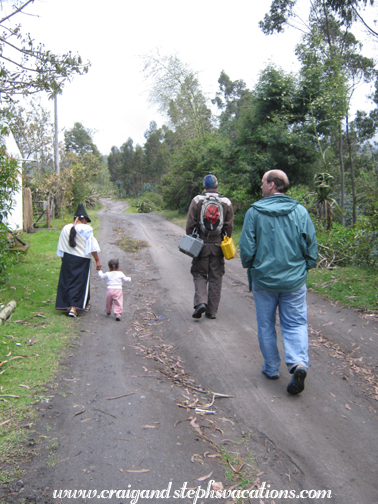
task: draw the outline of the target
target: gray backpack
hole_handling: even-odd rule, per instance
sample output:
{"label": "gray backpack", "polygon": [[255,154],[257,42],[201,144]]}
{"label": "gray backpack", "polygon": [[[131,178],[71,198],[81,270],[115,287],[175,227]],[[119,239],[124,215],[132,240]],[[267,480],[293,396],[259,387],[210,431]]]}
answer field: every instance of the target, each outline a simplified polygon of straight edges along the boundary
{"label": "gray backpack", "polygon": [[221,200],[221,196],[217,194],[212,194],[206,193],[202,202],[200,214],[199,224],[201,232],[208,236],[212,236],[221,235],[224,223],[224,217],[223,206]]}

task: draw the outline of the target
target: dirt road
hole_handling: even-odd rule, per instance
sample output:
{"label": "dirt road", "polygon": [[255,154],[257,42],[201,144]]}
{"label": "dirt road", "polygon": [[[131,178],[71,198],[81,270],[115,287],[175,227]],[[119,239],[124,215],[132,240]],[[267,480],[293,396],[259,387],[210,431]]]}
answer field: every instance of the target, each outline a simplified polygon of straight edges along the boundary
{"label": "dirt road", "polygon": [[[279,497],[275,491],[310,492],[295,498],[296,502],[330,502],[338,504],[378,503],[377,440],[377,369],[376,365],[378,326],[374,319],[330,304],[309,293],[308,300],[310,332],[310,365],[305,391],[297,396],[287,395],[286,388],[290,375],[282,363],[280,380],[270,382],[261,373],[262,360],[258,345],[253,297],[248,291],[246,274],[237,258],[227,263],[220,309],[216,320],[191,318],[194,291],[190,270],[190,258],[179,252],[177,245],[183,233],[179,227],[154,214],[123,214],[121,202],[104,201],[104,210],[99,213],[102,223],[99,239],[104,270],[110,258],[119,257],[121,268],[133,281],[124,288],[125,310],[121,323],[106,316],[104,310],[106,286],[92,269],[90,312],[66,323],[79,324],[83,334],[65,362],[62,374],[51,386],[50,401],[39,405],[41,420],[36,429],[44,438],[38,437],[39,453],[28,466],[24,478],[1,493],[4,502],[73,502],[58,491],[68,490],[126,490],[123,494],[96,496],[96,502],[128,503],[133,502],[220,502],[205,492],[211,480],[227,489],[238,483],[242,474],[247,488],[260,493],[243,502],[282,503],[293,500]],[[119,239],[126,236],[143,241],[148,245],[134,253],[124,252],[117,244]],[[314,490],[330,490],[331,498],[304,498],[315,496]],[[146,490],[165,490],[166,494],[151,496]],[[76,502],[91,502],[88,498],[77,498]],[[144,495],[129,492],[145,489]]]}

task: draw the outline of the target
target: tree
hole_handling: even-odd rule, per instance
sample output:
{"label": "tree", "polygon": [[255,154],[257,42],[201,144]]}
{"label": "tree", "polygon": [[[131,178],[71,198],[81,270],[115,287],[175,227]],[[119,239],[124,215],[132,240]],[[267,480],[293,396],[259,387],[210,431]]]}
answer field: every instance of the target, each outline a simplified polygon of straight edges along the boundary
{"label": "tree", "polygon": [[23,34],[21,25],[12,26],[12,22],[21,12],[25,13],[27,7],[35,0],[29,0],[14,3],[13,11],[0,19],[0,27],[2,31],[0,38],[0,93],[2,100],[8,101],[14,99],[15,95],[31,95],[42,91],[47,92],[50,97],[62,92],[65,83],[71,80],[75,74],[82,75],[88,71],[89,63],[83,64],[80,55],[74,55],[70,52],[62,55],[56,55],[45,49],[44,44],[36,44],[30,34]]}
{"label": "tree", "polygon": [[3,139],[3,138],[9,134],[8,129],[4,126],[0,124],[0,221],[5,220],[13,207],[12,197],[19,188],[19,169],[16,161],[8,155]]}
{"label": "tree", "polygon": [[170,153],[164,137],[164,130],[161,128],[157,128],[156,122],[152,121],[150,124],[149,128],[144,134],[146,141],[144,145],[145,172],[147,181],[151,188],[155,188],[160,182],[162,175],[168,171],[170,164]]}
{"label": "tree", "polygon": [[[295,17],[294,7],[296,6],[298,0],[272,0],[269,14],[265,15],[264,20],[259,22],[259,26],[265,34],[269,34],[278,33],[284,31],[285,25],[290,25],[290,21]],[[325,8],[337,16],[349,27],[357,20],[361,21],[371,34],[378,37],[378,35],[365,21],[360,13],[360,9],[369,5],[374,6],[374,0],[325,0],[323,4]]]}
{"label": "tree", "polygon": [[98,157],[102,156],[101,155],[97,147],[94,143],[92,139],[93,134],[90,130],[85,128],[82,124],[77,122],[75,123],[73,128],[64,132],[65,147],[66,151],[73,152],[79,155],[84,155],[88,153],[91,153]]}
{"label": "tree", "polygon": [[220,129],[225,131],[229,135],[233,134],[230,129],[234,119],[238,117],[244,105],[247,104],[251,97],[251,92],[246,87],[246,83],[242,80],[232,81],[226,73],[222,71],[218,80],[220,91],[216,92],[216,97],[212,100],[212,104],[216,104],[221,113],[219,117],[219,121]]}
{"label": "tree", "polygon": [[240,169],[243,174],[247,166],[249,174],[249,194],[260,195],[261,179],[265,171],[278,168],[284,170],[288,175],[292,183],[305,183],[312,178],[311,166],[314,158],[314,148],[311,140],[300,128],[302,119],[297,107],[299,90],[296,79],[293,75],[284,73],[282,69],[269,65],[261,73],[248,105],[243,107],[235,125],[235,139],[232,143],[232,152],[231,156],[235,161],[235,172]]}
{"label": "tree", "polygon": [[[62,164],[64,167],[61,173],[65,186],[64,188],[65,192],[64,198],[72,206],[82,203],[89,207],[94,206],[99,200],[101,188],[96,188],[96,178],[102,171],[103,159],[90,152],[80,155],[70,151],[66,151],[62,159]],[[53,183],[49,185],[54,193],[49,195],[53,197],[56,193]],[[43,191],[44,189],[43,184],[41,184]]]}
{"label": "tree", "polygon": [[158,53],[154,55],[144,55],[144,70],[146,77],[152,81],[150,96],[150,102],[158,106],[159,110],[169,118],[172,127],[178,135],[181,144],[189,139],[202,137],[212,129],[211,114],[200,86],[197,74],[175,56],[162,56]]}
{"label": "tree", "polygon": [[134,165],[135,151],[132,138],[128,138],[128,140],[122,145],[120,149],[121,157],[121,179],[123,183],[123,186],[126,191],[126,194],[132,196],[136,197],[138,193],[135,193],[135,178]]}
{"label": "tree", "polygon": [[[367,5],[368,0],[314,0],[311,4],[308,26],[302,38],[302,43],[298,45],[296,52],[302,64],[301,72],[303,92],[302,99],[303,115],[308,117],[310,126],[308,131],[315,136],[323,164],[323,170],[329,171],[325,156],[327,148],[322,148],[322,139],[338,146],[340,182],[340,203],[343,210],[345,209],[345,170],[343,134],[343,123],[345,119],[349,154],[349,165],[351,172],[351,180],[354,214],[356,213],[356,204],[353,159],[350,151],[351,147],[348,138],[350,100],[357,85],[362,80],[369,82],[375,74],[374,61],[361,55],[361,45],[350,31],[352,24],[359,18],[356,14],[359,7]],[[273,0],[270,12],[259,25],[265,33],[281,32],[288,21],[295,15],[293,10],[298,0]],[[344,225],[344,210],[341,214],[341,220]],[[374,0],[369,2],[373,6]]]}
{"label": "tree", "polygon": [[7,121],[11,129],[23,160],[23,176],[28,177],[32,176],[36,172],[42,175],[53,169],[54,126],[50,118],[50,112],[44,109],[38,99],[35,96],[30,102],[28,108],[22,107],[12,103],[6,111]]}
{"label": "tree", "polygon": [[326,229],[330,230],[332,227],[334,213],[333,212],[333,206],[337,206],[336,201],[332,198],[333,190],[331,185],[334,180],[333,176],[325,172],[314,175],[314,183],[316,194],[316,202],[315,207],[317,212],[318,218]]}
{"label": "tree", "polygon": [[[312,89],[315,93],[315,97],[307,97],[309,102],[318,119],[322,118],[323,126],[319,131],[325,132],[323,124],[327,124],[328,132],[337,140],[339,155],[340,185],[340,200],[341,208],[345,211],[345,179],[342,122],[345,118],[347,142],[349,153],[349,158],[354,220],[356,219],[356,202],[353,161],[350,150],[349,131],[349,112],[350,100],[357,85],[363,80],[367,82],[371,80],[375,74],[373,59],[364,57],[360,52],[362,47],[349,29],[350,23],[342,17],[337,19],[332,13],[324,0],[319,0],[313,4],[310,16],[310,28],[308,33],[303,36],[303,43],[298,46],[297,53],[302,63],[301,73],[306,82],[308,89]],[[344,225],[344,212],[342,212],[341,220]]]}
{"label": "tree", "polygon": [[13,208],[13,197],[19,188],[19,171],[16,160],[12,159],[8,154],[3,140],[9,133],[7,128],[0,124],[0,283],[2,279],[2,274],[7,265],[6,253],[8,249],[8,242],[7,237],[9,233],[8,227],[4,223]]}

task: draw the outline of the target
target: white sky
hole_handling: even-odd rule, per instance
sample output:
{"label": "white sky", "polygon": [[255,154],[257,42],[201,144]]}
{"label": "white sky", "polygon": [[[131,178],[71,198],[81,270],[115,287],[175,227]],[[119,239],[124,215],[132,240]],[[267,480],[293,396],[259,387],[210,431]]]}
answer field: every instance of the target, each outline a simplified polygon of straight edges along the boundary
{"label": "white sky", "polygon": [[[165,122],[147,102],[147,83],[142,73],[142,63],[139,56],[158,47],[163,54],[177,53],[178,57],[195,71],[199,71],[202,88],[207,98],[213,98],[218,88],[218,78],[223,69],[232,80],[244,79],[248,88],[252,88],[256,82],[260,71],[270,62],[276,63],[286,71],[297,71],[298,65],[294,51],[301,35],[297,30],[287,29],[282,35],[264,36],[257,24],[269,10],[271,0],[36,0],[25,12],[36,16],[17,15],[14,19],[37,41],[44,43],[47,49],[61,54],[70,50],[81,55],[83,61],[89,60],[92,64],[86,76],[76,76],[72,82],[67,84],[62,95],[58,97],[59,130],[72,128],[75,122],[80,122],[87,128],[95,131],[94,140],[102,154],[109,154],[112,146],[120,147],[130,136],[135,144],[144,144],[144,133],[153,119],[160,126]],[[51,117],[53,121],[53,103],[49,101],[46,108],[51,109]],[[359,108],[368,108],[362,98]],[[63,140],[62,130],[59,138]]]}

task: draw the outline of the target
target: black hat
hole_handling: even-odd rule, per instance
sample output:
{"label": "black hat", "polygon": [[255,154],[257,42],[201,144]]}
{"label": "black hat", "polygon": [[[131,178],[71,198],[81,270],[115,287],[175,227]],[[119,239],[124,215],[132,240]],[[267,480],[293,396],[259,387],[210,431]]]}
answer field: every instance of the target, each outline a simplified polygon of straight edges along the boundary
{"label": "black hat", "polygon": [[79,220],[83,218],[86,218],[87,222],[91,222],[91,220],[88,215],[85,209],[83,204],[79,204],[74,216],[74,220],[75,218],[79,218]]}

